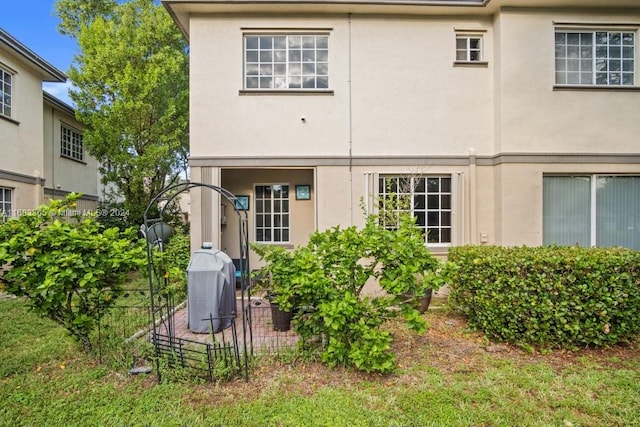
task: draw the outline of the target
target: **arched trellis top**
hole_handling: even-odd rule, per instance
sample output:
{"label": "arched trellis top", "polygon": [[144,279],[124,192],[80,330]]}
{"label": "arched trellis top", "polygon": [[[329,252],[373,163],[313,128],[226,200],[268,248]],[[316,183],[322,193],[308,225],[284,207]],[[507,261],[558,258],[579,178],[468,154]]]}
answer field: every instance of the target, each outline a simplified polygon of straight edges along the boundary
{"label": "arched trellis top", "polygon": [[[240,220],[249,218],[248,217],[247,211],[243,209],[238,209],[237,197],[227,189],[217,186],[209,184],[194,182],[184,182],[172,185],[171,185],[161,190],[150,202],[144,212],[144,216],[145,226],[149,219],[148,217],[150,210],[154,205],[158,205],[159,200],[166,201],[163,207],[160,208],[160,217],[161,219],[164,212],[164,208],[167,206],[181,194],[193,188],[200,188],[204,187],[218,193],[231,203]],[[168,193],[170,197],[165,197]]]}

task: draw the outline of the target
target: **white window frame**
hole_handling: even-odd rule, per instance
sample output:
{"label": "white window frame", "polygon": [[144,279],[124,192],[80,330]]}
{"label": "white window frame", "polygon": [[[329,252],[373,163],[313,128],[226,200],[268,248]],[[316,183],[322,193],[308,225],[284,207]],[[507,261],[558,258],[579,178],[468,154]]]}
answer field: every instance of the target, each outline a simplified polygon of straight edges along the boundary
{"label": "white window frame", "polygon": [[461,63],[481,63],[484,61],[483,36],[482,34],[460,33],[456,33],[456,62]]}
{"label": "white window frame", "polygon": [[83,142],[83,137],[82,132],[62,122],[61,121],[60,132],[60,155],[63,157],[82,162],[84,161]]}
{"label": "white window frame", "polygon": [[[560,86],[626,87],[636,87],[636,66],[638,54],[638,29],[620,28],[573,28],[559,27],[554,30],[555,85]],[[615,37],[619,35],[620,43],[616,43]],[[606,41],[601,37],[606,33]]]}
{"label": "white window frame", "polygon": [[[289,244],[291,237],[291,186],[287,183],[262,183],[254,185],[254,241],[267,244]],[[270,187],[270,198],[259,197],[258,187]],[[286,197],[275,197],[274,194],[277,191],[275,187],[286,187]],[[263,206],[268,203],[269,206],[268,213]],[[270,235],[269,240],[264,236],[267,231]],[[275,239],[277,232],[280,232],[280,239]],[[278,202],[280,203],[280,209],[277,208]],[[269,224],[266,224],[266,219],[268,219]],[[283,237],[286,233],[286,239]],[[260,234],[261,230],[263,234]]]}
{"label": "white window frame", "polygon": [[[14,198],[13,189],[8,187],[0,187],[0,212],[3,223],[5,219],[12,217],[13,207],[13,202]],[[7,194],[9,196],[7,199]]]}
{"label": "white window frame", "polygon": [[243,85],[245,91],[329,91],[329,34],[325,32],[261,33],[250,32],[243,35]]}
{"label": "white window frame", "polygon": [[13,115],[13,98],[14,78],[15,74],[4,68],[0,66],[0,115],[6,117],[11,118]]}
{"label": "white window frame", "polygon": [[[393,194],[399,198],[403,196],[411,196],[411,206],[408,210],[400,209],[402,211],[409,212],[417,219],[418,227],[425,232],[425,244],[430,247],[452,247],[455,237],[455,229],[454,206],[455,202],[454,187],[454,177],[450,174],[434,174],[413,176],[409,174],[379,174],[378,199],[382,210],[385,197]],[[406,185],[397,185],[404,188],[388,188],[386,184],[388,179],[405,180]],[[437,191],[429,191],[429,180],[437,180],[438,184]],[[438,230],[437,240],[433,240],[434,234],[427,231]],[[443,180],[448,180],[448,191],[442,186]],[[418,180],[424,180],[424,186],[422,191]],[[437,203],[430,203],[431,199],[437,199]],[[425,204],[418,202],[422,196]],[[437,216],[437,223],[433,221]],[[424,220],[422,225],[421,216]],[[390,223],[390,227],[395,226]]]}

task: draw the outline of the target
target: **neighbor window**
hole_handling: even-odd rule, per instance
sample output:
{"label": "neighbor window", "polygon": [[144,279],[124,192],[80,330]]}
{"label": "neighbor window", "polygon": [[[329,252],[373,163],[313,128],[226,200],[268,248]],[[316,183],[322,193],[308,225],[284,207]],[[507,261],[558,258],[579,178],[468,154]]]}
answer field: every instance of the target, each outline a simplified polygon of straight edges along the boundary
{"label": "neighbor window", "polygon": [[0,208],[2,215],[2,220],[12,216],[13,206],[13,193],[12,195],[13,189],[9,188],[0,187]]}
{"label": "neighbor window", "polygon": [[640,250],[640,176],[584,175],[586,176],[544,176],[543,181],[543,244],[549,244],[611,247],[618,246]]}
{"label": "neighbor window", "polygon": [[461,62],[482,62],[482,37],[477,35],[456,35],[456,61]]}
{"label": "neighbor window", "polygon": [[245,89],[252,89],[315,90],[328,88],[328,35],[244,35],[244,73]]}
{"label": "neighbor window", "polygon": [[635,84],[635,32],[629,31],[555,31],[555,54],[556,84],[561,85],[631,86]]}
{"label": "neighbor window", "polygon": [[13,75],[4,69],[0,68],[0,115],[8,117],[12,117],[12,97],[13,79]]}
{"label": "neighbor window", "polygon": [[79,161],[83,161],[83,137],[80,132],[66,125],[62,124],[61,127],[61,155]]}
{"label": "neighbor window", "polygon": [[289,206],[289,185],[282,184],[255,185],[255,240],[259,242],[276,243],[285,242],[289,242],[290,237]]}
{"label": "neighbor window", "polygon": [[447,245],[452,243],[452,182],[450,176],[430,176],[422,177],[400,176],[384,176],[379,179],[379,188],[380,218],[384,226],[388,228],[395,228],[397,224],[398,213],[407,212],[416,218],[416,224],[425,234],[425,242],[434,245],[442,244]]}

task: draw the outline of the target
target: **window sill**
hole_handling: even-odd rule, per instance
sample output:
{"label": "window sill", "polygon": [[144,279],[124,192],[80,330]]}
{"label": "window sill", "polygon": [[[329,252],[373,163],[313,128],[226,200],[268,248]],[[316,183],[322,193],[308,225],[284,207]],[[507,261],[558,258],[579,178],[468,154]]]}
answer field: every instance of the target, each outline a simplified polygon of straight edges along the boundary
{"label": "window sill", "polygon": [[275,95],[280,96],[295,96],[302,95],[307,96],[312,95],[316,95],[333,96],[335,91],[331,90],[285,90],[278,90],[280,89],[272,90],[263,90],[241,89],[238,94],[245,96],[271,96]]}
{"label": "window sill", "polygon": [[16,125],[20,125],[20,122],[10,117],[4,115],[0,115],[0,118],[5,120]]}
{"label": "window sill", "polygon": [[481,68],[487,68],[489,63],[486,61],[454,61],[453,64],[454,67],[462,67]]}
{"label": "window sill", "polygon": [[620,91],[624,92],[629,91],[640,91],[640,86],[616,86],[594,85],[553,85],[553,91]]}
{"label": "window sill", "polygon": [[290,243],[274,242],[267,242],[255,241],[254,243],[261,245],[270,246],[277,246],[281,247],[285,249],[294,249],[294,245]]}
{"label": "window sill", "polygon": [[61,153],[60,157],[80,164],[87,165],[87,164],[85,161],[81,160],[68,156],[62,155]]}

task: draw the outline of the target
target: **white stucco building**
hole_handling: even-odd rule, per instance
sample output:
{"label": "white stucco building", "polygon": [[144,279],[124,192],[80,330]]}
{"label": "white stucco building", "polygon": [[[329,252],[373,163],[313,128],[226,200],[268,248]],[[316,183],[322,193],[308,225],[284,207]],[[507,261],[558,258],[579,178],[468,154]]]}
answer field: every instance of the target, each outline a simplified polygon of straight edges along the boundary
{"label": "white stucco building", "polygon": [[[406,192],[413,202],[412,211],[426,232],[425,244],[443,255],[449,246],[466,244],[535,245],[549,244],[618,245],[640,249],[640,76],[638,72],[640,5],[637,0],[511,0],[323,1],[165,0],[164,4],[190,43],[190,179],[222,186],[249,199],[251,241],[292,246],[303,243],[314,229],[362,223],[361,201],[372,211],[385,191]],[[207,240],[235,255],[237,230],[229,208],[214,195],[191,191],[191,227],[194,247]]]}

